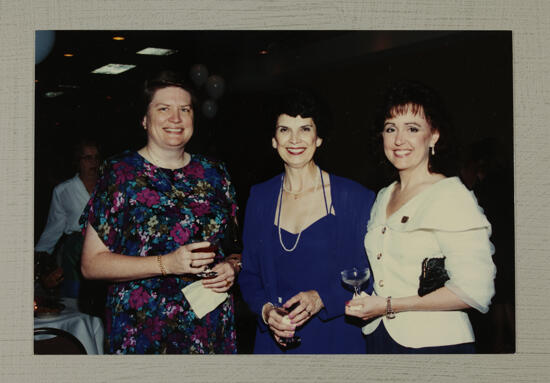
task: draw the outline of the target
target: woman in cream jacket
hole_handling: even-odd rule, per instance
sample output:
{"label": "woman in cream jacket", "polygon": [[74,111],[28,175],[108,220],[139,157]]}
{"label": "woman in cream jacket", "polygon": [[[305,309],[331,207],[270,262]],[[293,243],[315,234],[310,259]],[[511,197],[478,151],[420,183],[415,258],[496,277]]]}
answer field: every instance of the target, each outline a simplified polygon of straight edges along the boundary
{"label": "woman in cream jacket", "polygon": [[[379,192],[371,213],[365,243],[374,278],[374,295],[357,297],[347,303],[346,314],[369,320],[363,329],[367,342],[367,353],[475,353],[473,330],[464,309],[473,308],[485,313],[494,294],[494,278],[496,271],[491,257],[494,251],[490,241],[491,227],[474,197],[457,177],[447,177],[446,163],[448,151],[448,125],[438,97],[432,90],[420,84],[400,82],[388,89],[379,113],[377,126],[381,127],[384,155],[398,172],[398,179]],[[424,258],[445,258],[445,269],[449,278],[431,292],[419,297],[419,281]]]}

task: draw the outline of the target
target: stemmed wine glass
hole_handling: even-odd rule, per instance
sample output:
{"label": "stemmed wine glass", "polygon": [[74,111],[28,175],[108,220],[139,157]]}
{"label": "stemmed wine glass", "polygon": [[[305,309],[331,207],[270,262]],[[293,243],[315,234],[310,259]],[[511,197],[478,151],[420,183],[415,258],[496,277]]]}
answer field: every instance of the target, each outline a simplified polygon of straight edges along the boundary
{"label": "stemmed wine glass", "polygon": [[355,268],[348,269],[341,271],[341,276],[342,280],[345,284],[350,286],[354,288],[355,295],[360,296],[360,288],[363,284],[369,280],[370,276],[370,269],[367,267],[361,268],[357,268],[353,267]]}
{"label": "stemmed wine glass", "polygon": [[213,271],[212,268],[214,266],[219,255],[220,245],[220,241],[214,238],[211,230],[207,230],[207,226],[202,216],[196,223],[199,228],[199,233],[201,233],[201,237],[202,241],[206,241],[210,243],[210,245],[202,248],[195,249],[191,252],[211,252],[215,253],[214,262],[205,266],[203,271],[195,274],[195,276],[201,279],[209,279],[214,278],[218,275],[217,272]]}
{"label": "stemmed wine glass", "polygon": [[[282,302],[282,297],[278,297],[278,304],[273,306],[275,307],[274,308],[277,313],[278,314],[283,317],[283,320],[288,321],[290,324],[290,320],[288,319],[288,315],[291,310],[282,307],[283,303]],[[301,342],[301,337],[296,335],[292,336],[293,337],[280,338],[282,342],[286,344],[285,348],[293,347],[299,345]]]}
{"label": "stemmed wine glass", "polygon": [[[205,269],[202,271],[196,274],[197,277],[206,279],[213,278],[217,276],[217,272],[212,270],[210,265],[206,265]],[[211,245],[207,247],[199,248],[192,251],[193,252],[212,252],[217,253],[218,251],[218,245],[216,244],[212,244],[211,242]]]}

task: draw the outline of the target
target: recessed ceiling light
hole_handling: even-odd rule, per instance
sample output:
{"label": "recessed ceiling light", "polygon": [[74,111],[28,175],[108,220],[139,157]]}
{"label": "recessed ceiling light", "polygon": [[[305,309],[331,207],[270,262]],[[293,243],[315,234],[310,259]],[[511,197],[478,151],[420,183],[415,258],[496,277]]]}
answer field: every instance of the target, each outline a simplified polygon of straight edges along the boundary
{"label": "recessed ceiling light", "polygon": [[113,40],[120,41],[125,40],[125,37],[121,36],[115,36],[114,35]]}
{"label": "recessed ceiling light", "polygon": [[51,92],[46,92],[45,95],[48,98],[53,98],[61,95],[65,92],[59,91],[49,91]]}
{"label": "recessed ceiling light", "polygon": [[71,53],[65,53],[64,56],[67,57],[72,57],[75,55]]}
{"label": "recessed ceiling light", "polygon": [[126,64],[108,64],[104,66],[103,66],[92,71],[91,73],[102,74],[110,74],[114,75],[122,73],[136,67],[136,65]]}
{"label": "recessed ceiling light", "polygon": [[263,49],[259,51],[259,54],[264,55],[268,54],[268,51],[265,49]]}
{"label": "recessed ceiling light", "polygon": [[177,50],[170,49],[158,48],[149,47],[144,49],[137,52],[135,53],[145,55],[151,55],[164,56],[171,55],[177,52]]}

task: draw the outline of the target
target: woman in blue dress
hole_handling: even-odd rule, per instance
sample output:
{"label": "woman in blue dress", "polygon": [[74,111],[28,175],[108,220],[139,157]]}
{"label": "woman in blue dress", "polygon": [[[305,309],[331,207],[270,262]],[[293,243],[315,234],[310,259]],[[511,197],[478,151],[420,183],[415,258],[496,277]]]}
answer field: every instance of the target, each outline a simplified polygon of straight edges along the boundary
{"label": "woman in blue dress", "polygon": [[[244,299],[258,318],[254,353],[364,353],[365,345],[358,325],[344,315],[344,303],[352,294],[341,285],[340,271],[347,268],[368,266],[368,261],[362,244],[375,193],[353,181],[330,174],[322,170],[314,163],[313,156],[323,140],[320,135],[322,122],[317,104],[311,96],[299,91],[292,91],[282,98],[276,113],[276,123],[272,144],[284,163],[284,172],[265,182],[252,187],[246,210],[243,237],[243,269],[238,279]],[[290,312],[287,316],[280,315],[274,307],[281,305]],[[291,344],[284,339],[295,336],[300,337],[301,342]]]}

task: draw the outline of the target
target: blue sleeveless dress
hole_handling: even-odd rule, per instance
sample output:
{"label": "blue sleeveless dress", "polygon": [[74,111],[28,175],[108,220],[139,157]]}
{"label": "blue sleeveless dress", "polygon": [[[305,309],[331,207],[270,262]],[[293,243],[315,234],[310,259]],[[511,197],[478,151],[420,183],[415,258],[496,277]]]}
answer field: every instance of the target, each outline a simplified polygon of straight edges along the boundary
{"label": "blue sleeveless dress", "polygon": [[[340,271],[348,268],[369,266],[363,243],[375,194],[354,181],[329,174],[331,199],[336,214],[327,214],[332,210],[325,203],[326,215],[305,229],[294,251],[286,252],[280,244],[277,226],[276,206],[282,186],[280,174],[262,183],[253,186],[247,203],[243,231],[243,267],[238,279],[244,299],[249,307],[257,316],[257,324],[254,349],[254,354],[365,354],[365,339],[361,332],[362,321],[344,315],[345,302],[352,298],[353,293],[342,285]],[[302,341],[298,347],[286,350],[279,347],[261,317],[262,308],[266,302],[277,303],[279,295],[285,301],[302,291],[317,290],[325,306],[296,331]],[[293,248],[297,235],[281,230],[283,242],[287,249]],[[364,288],[368,292],[372,292],[372,277]]]}
{"label": "blue sleeveless dress", "polygon": [[[273,245],[278,248],[279,256],[275,256],[275,264],[277,279],[277,293],[283,303],[299,292],[313,290],[320,290],[319,286],[335,278],[339,278],[340,268],[338,257],[339,253],[335,247],[336,241],[335,237],[336,217],[332,214],[325,195],[325,203],[326,215],[313,223],[302,231],[299,242],[294,251],[288,252],[283,249],[278,240],[278,225],[273,225],[273,236],[278,241]],[[327,321],[322,321],[317,314],[294,332],[301,337],[301,344],[295,348],[279,349],[281,353],[294,354],[351,353],[365,353],[364,344],[356,326],[351,324],[355,320],[343,316]],[[288,249],[293,247],[297,239],[297,234],[293,234],[281,228],[281,234],[284,245]]]}

